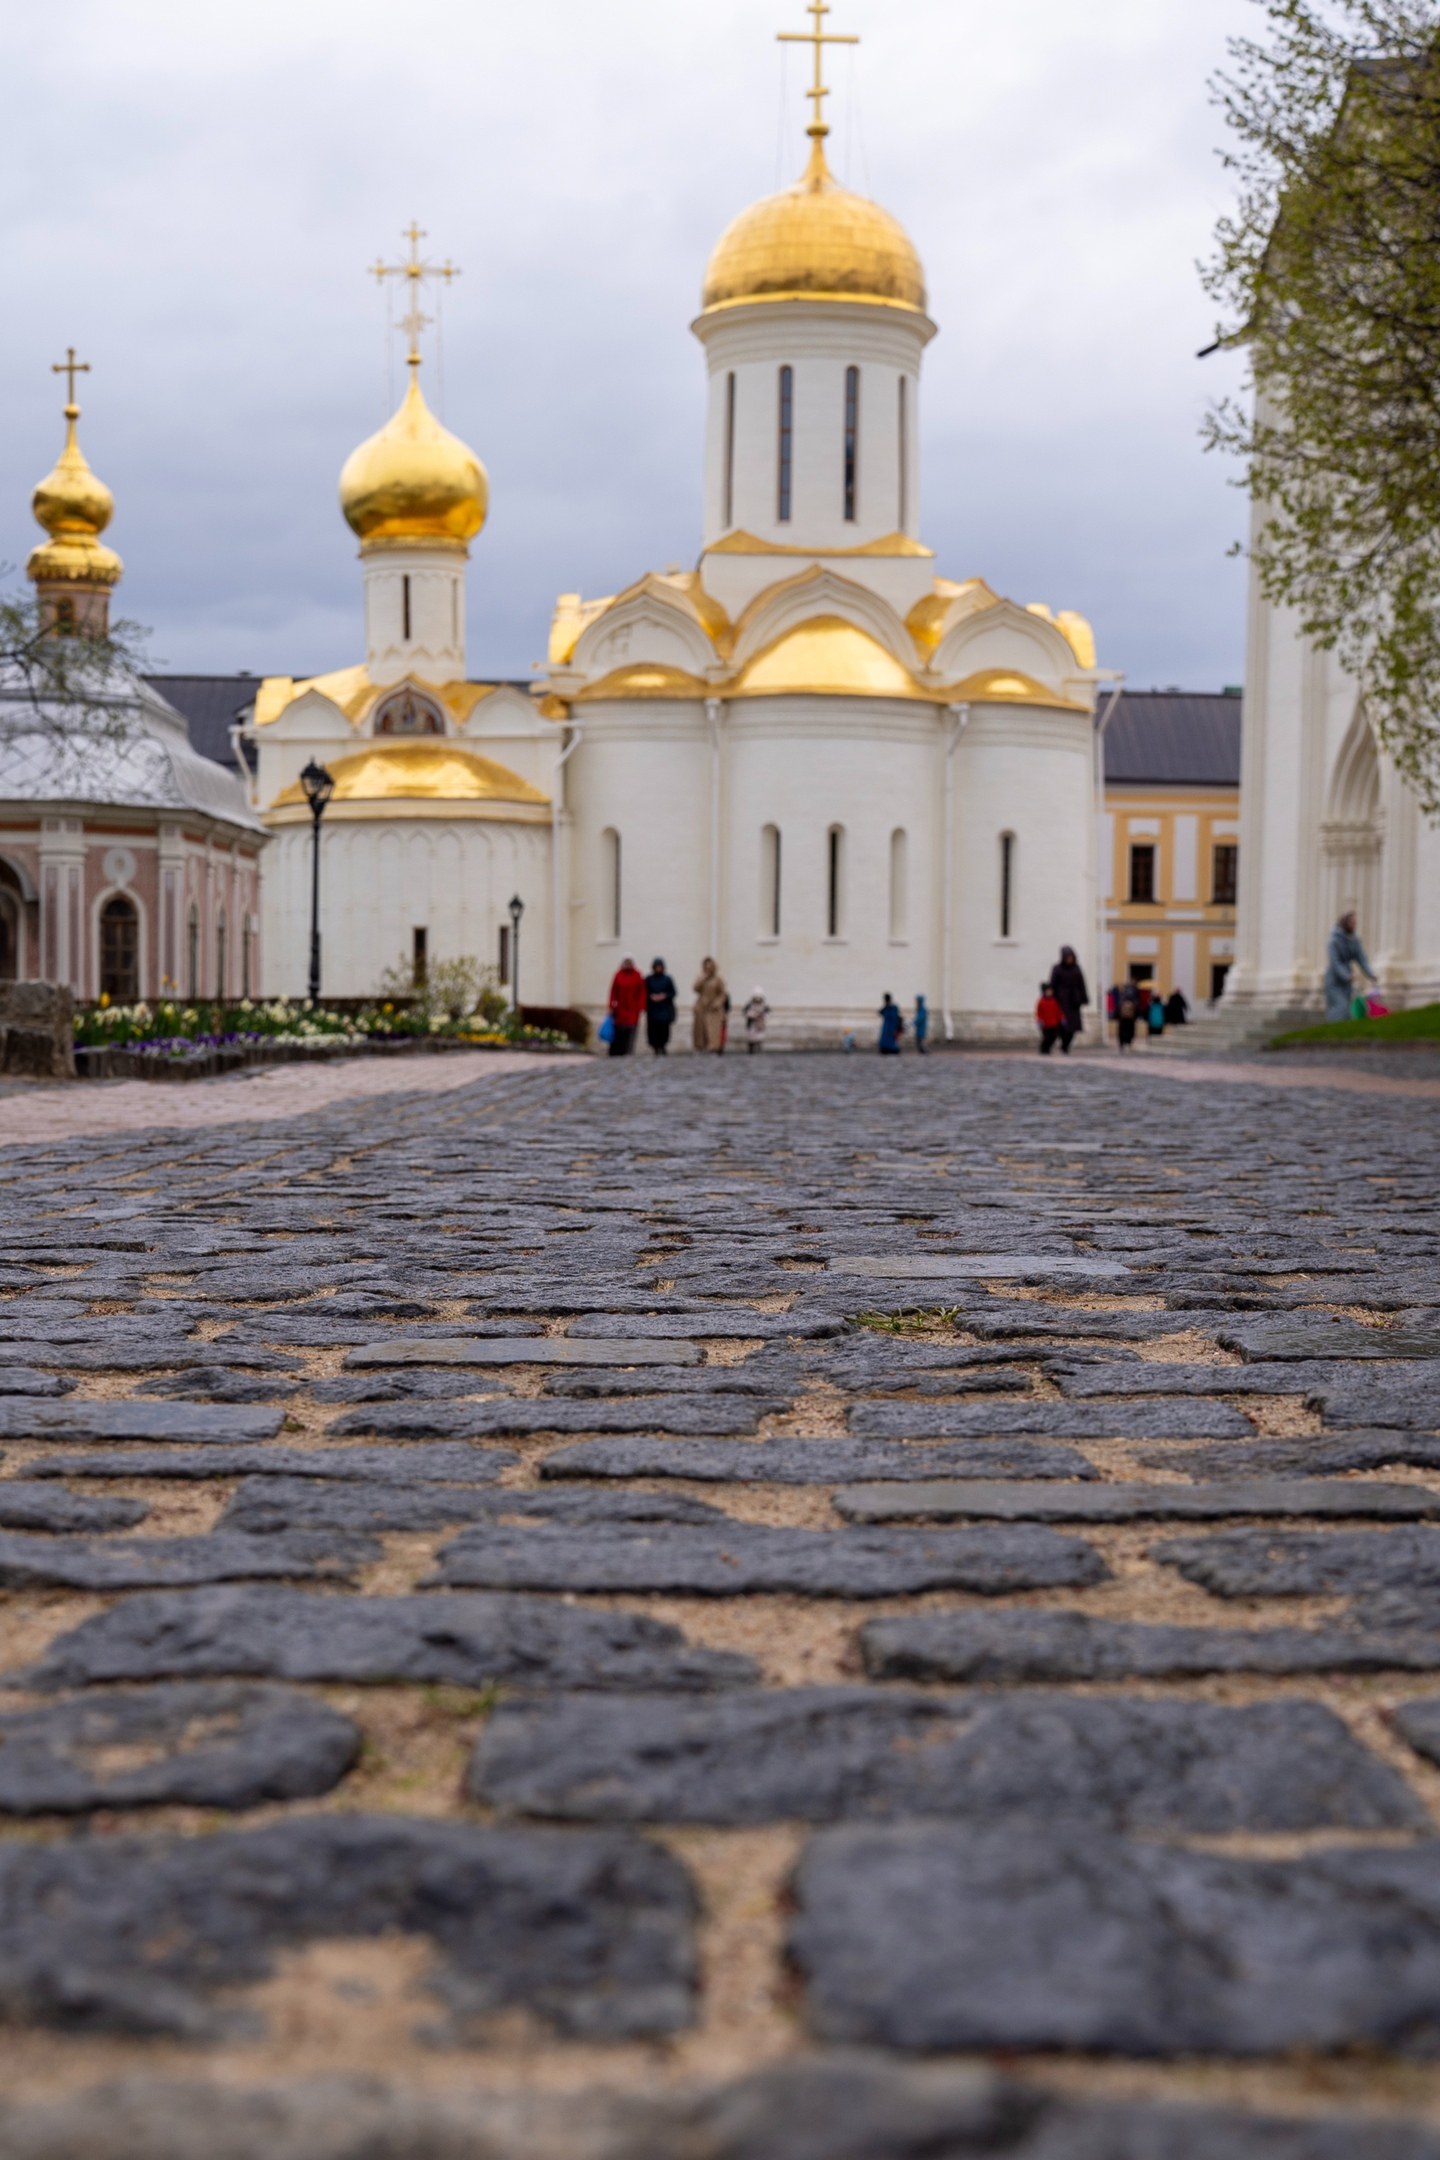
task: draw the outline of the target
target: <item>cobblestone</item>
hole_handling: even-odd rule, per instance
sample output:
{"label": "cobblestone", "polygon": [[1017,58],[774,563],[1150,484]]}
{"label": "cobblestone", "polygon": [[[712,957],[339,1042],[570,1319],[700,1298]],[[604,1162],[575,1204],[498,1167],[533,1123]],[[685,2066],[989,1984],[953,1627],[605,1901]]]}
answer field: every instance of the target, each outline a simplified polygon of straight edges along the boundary
{"label": "cobblestone", "polygon": [[102,1083],[68,1139],[58,1090],[6,1097],[34,1141],[0,1150],[0,2150],[33,2160],[631,2160],[1440,2160],[1440,1166],[1435,1092],[1322,1092],[1076,1060],[766,1058],[734,1061],[420,1060],[367,1097],[308,1072],[144,1096],[146,1126]]}

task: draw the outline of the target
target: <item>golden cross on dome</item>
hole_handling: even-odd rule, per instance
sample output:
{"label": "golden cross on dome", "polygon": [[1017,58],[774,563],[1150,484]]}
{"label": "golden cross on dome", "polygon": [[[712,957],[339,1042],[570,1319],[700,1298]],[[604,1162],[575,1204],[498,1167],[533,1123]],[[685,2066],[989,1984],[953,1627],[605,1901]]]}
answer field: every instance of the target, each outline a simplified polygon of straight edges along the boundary
{"label": "golden cross on dome", "polygon": [[90,364],[77,362],[74,348],[69,347],[65,363],[52,363],[52,372],[63,373],[68,376],[68,400],[65,410],[67,418],[78,418],[79,412],[75,396],[75,377],[79,372],[90,372]]}
{"label": "golden cross on dome", "polygon": [[423,282],[430,278],[444,278],[447,282],[462,273],[447,260],[443,265],[425,262],[419,258],[418,242],[427,236],[415,220],[400,236],[409,242],[409,258],[397,265],[386,265],[378,259],[372,272],[382,284],[387,277],[404,277],[407,281],[407,308],[400,325],[409,337],[407,364],[413,368],[420,365],[419,337],[421,331],[432,319],[421,312],[420,301]]}
{"label": "golden cross on dome", "polygon": [[813,100],[814,112],[812,123],[807,131],[813,138],[822,138],[829,132],[823,117],[822,100],[830,94],[822,79],[823,47],[828,44],[858,45],[859,36],[824,32],[823,19],[831,10],[825,0],[807,0],[807,10],[814,19],[814,29],[807,33],[777,33],[777,41],[807,43],[814,46],[814,84],[805,94]]}

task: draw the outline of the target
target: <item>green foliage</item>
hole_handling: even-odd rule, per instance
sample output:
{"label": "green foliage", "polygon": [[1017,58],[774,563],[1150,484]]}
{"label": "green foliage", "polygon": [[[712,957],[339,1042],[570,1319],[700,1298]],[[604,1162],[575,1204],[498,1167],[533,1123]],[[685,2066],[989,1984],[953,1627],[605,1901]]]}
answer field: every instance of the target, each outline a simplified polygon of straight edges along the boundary
{"label": "green foliage", "polygon": [[429,962],[423,982],[417,983],[412,963],[402,957],[395,967],[383,972],[379,994],[392,1000],[403,999],[428,1021],[440,1017],[455,1023],[475,1015],[488,1027],[501,1027],[510,1011],[509,1001],[498,984],[498,970],[484,966],[471,955]]}
{"label": "green foliage", "polygon": [[1251,411],[1225,401],[1210,413],[1208,444],[1244,458],[1255,512],[1251,546],[1261,586],[1269,600],[1297,611],[1305,635],[1336,652],[1361,687],[1372,726],[1431,814],[1440,811],[1440,278],[1440,7],[1435,0],[1260,0],[1269,38],[1231,40],[1232,69],[1211,86],[1234,137],[1225,161],[1240,182],[1238,209],[1220,222],[1205,285],[1228,311],[1219,336],[1249,343],[1256,394]]}
{"label": "green foliage", "polygon": [[1371,1042],[1417,1042],[1440,1041],[1440,1003],[1382,1016],[1326,1023],[1285,1033],[1273,1039],[1269,1047],[1276,1048]]}

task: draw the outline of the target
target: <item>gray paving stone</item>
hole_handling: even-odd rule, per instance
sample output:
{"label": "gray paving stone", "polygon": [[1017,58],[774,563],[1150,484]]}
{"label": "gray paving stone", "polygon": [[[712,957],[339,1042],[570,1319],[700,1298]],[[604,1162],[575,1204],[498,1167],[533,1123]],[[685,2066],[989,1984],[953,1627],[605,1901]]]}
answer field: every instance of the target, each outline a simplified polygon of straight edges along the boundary
{"label": "gray paving stone", "polygon": [[280,1430],[284,1414],[281,1410],[191,1402],[117,1400],[40,1402],[0,1400],[0,1439],[61,1441],[86,1444],[121,1440],[229,1444],[269,1440]]}
{"label": "gray paving stone", "polygon": [[298,1361],[277,1351],[248,1347],[230,1347],[223,1341],[193,1342],[181,1341],[152,1344],[134,1341],[103,1348],[87,1348],[79,1345],[34,1343],[8,1353],[0,1346],[0,1363],[31,1363],[43,1367],[60,1367],[72,1373],[156,1373],[168,1370],[213,1369],[218,1366],[232,1366],[248,1370],[289,1374],[297,1370]]}
{"label": "gray paving stone", "polygon": [[1209,1446],[1137,1450],[1137,1459],[1146,1466],[1178,1471],[1198,1479],[1259,1476],[1292,1477],[1329,1476],[1401,1465],[1440,1468],[1440,1437],[1394,1430],[1309,1436],[1296,1440],[1225,1443]]}
{"label": "gray paving stone", "polygon": [[1389,1711],[1390,1722],[1417,1752],[1432,1762],[1440,1763],[1440,1698],[1410,1700]]}
{"label": "gray paving stone", "polygon": [[1171,1541],[1153,1548],[1153,1557],[1218,1596],[1362,1595],[1374,1591],[1435,1594],[1440,1588],[1440,1530],[1404,1528],[1320,1533],[1252,1529],[1218,1533],[1203,1539]]}
{"label": "gray paving stone", "polygon": [[336,1438],[370,1434],[393,1439],[443,1437],[503,1437],[547,1433],[664,1432],[710,1436],[754,1433],[761,1416],[787,1408],[785,1400],[715,1394],[647,1396],[643,1398],[572,1402],[550,1398],[502,1399],[423,1405],[412,1403],[363,1407],[344,1414],[328,1430]]}
{"label": "gray paving stone", "polygon": [[578,1341],[567,1335],[522,1341],[446,1339],[373,1342],[347,1355],[346,1368],[359,1370],[373,1367],[416,1365],[472,1366],[541,1365],[696,1365],[701,1355],[693,1340],[628,1340]]}
{"label": "gray paving stone", "polygon": [[541,1597],[456,1595],[330,1596],[278,1588],[219,1588],[137,1594],[58,1637],[23,1678],[30,1688],[54,1690],[136,1680],[233,1676],[306,1682],[443,1683],[479,1689],[495,1684],[565,1688],[700,1689],[750,1684],[757,1676],[751,1660],[738,1654],[693,1648],[677,1628],[640,1615],[571,1605]]}
{"label": "gray paving stone", "polygon": [[943,1698],[858,1687],[763,1690],[714,1699],[558,1697],[499,1707],[486,1722],[472,1755],[466,1783],[472,1797],[505,1813],[581,1822],[676,1822],[744,1825],[786,1819],[817,1821],[953,1816],[976,1824],[1086,1819],[1132,1833],[1421,1828],[1429,1819],[1399,1776],[1358,1744],[1331,1711],[1297,1700],[1229,1709],[1201,1703],[1045,1696]]}
{"label": "gray paving stone", "polygon": [[658,1371],[612,1369],[547,1373],[542,1386],[542,1399],[597,1400],[613,1396],[638,1397],[677,1393],[707,1396],[719,1394],[753,1396],[788,1404],[810,1376],[800,1360],[784,1356],[774,1359],[756,1358],[734,1367],[668,1368]]}
{"label": "gray paving stone", "polygon": [[164,1375],[139,1384],[137,1395],[144,1398],[178,1397],[224,1404],[283,1403],[300,1392],[298,1384],[279,1375],[263,1375],[225,1366],[201,1367]]}
{"label": "gray paving stone", "polygon": [[868,1621],[860,1632],[866,1671],[876,1680],[1000,1683],[1185,1678],[1232,1671],[1287,1675],[1339,1671],[1440,1670],[1440,1629],[1383,1630],[1337,1625],[1325,1627],[1206,1627],[1112,1621],[1076,1611],[1020,1610],[920,1614]]}
{"label": "gray paving stone", "polygon": [[129,1837],[0,1848],[0,1984],[12,2022],[74,2030],[210,2038],[255,2029],[226,1995],[267,1978],[285,1951],[344,1936],[429,1935],[439,1967],[425,1989],[457,2037],[490,2015],[521,2008],[562,2034],[596,2040],[664,2035],[684,2028],[692,2017],[694,1897],[684,1871],[667,1852],[625,1833],[488,1830],[468,1825],[358,1816],[303,1819],[202,1839]]}
{"label": "gray paving stone", "polygon": [[911,1824],[827,1829],[815,1835],[797,1870],[798,1912],[789,1947],[807,1983],[811,2026],[823,2039],[912,2050],[1068,2049],[1144,2057],[1188,2054],[1251,2057],[1292,2049],[1380,2047],[1425,2057],[1434,2053],[1440,1972],[1440,1847],[1432,1841],[1402,1849],[1346,1849],[1286,1862],[1243,1860],[1043,1827]]}
{"label": "gray paving stone", "polygon": [[128,1529],[144,1519],[150,1510],[143,1501],[126,1498],[98,1498],[83,1494],[73,1494],[52,1484],[12,1479],[0,1481],[0,1529],[63,1533],[88,1531],[101,1532]]}
{"label": "gray paving stone", "polygon": [[1378,1329],[1328,1318],[1309,1326],[1279,1325],[1262,1321],[1230,1324],[1216,1331],[1221,1347],[1238,1351],[1245,1360],[1266,1361],[1440,1359],[1440,1332],[1399,1328]]}
{"label": "gray paving stone", "polygon": [[258,1579],[289,1580],[350,1576],[358,1566],[379,1557],[380,1549],[371,1539],[357,1535],[302,1532],[285,1536],[257,1537],[219,1532],[187,1537],[95,1540],[0,1533],[0,1588],[19,1590],[54,1588],[100,1591]]}
{"label": "gray paving stone", "polygon": [[1393,1365],[1366,1372],[1351,1367],[1307,1389],[1307,1400],[1321,1411],[1325,1424],[1336,1427],[1398,1427],[1434,1433],[1440,1426],[1440,1360],[1407,1365]]}
{"label": "gray paving stone", "polygon": [[0,1396],[37,1397],[56,1397],[70,1393],[77,1384],[73,1378],[17,1366],[8,1368],[0,1367]]}
{"label": "gray paving stone", "polygon": [[989,1478],[999,1476],[1095,1479],[1099,1473],[1076,1450],[1040,1442],[904,1443],[831,1438],[677,1444],[661,1440],[627,1438],[587,1442],[546,1455],[539,1468],[543,1480],[572,1477],[668,1477],[713,1482],[829,1484],[857,1478],[907,1480],[936,1476]]}
{"label": "gray paving stone", "polygon": [[1123,1263],[1083,1254],[1029,1251],[974,1254],[907,1254],[837,1257],[829,1262],[830,1272],[870,1278],[943,1283],[953,1278],[1014,1278],[1022,1280],[1067,1277],[1105,1281],[1129,1276],[1132,1271]]}
{"label": "gray paving stone", "polygon": [[900,1439],[977,1438],[1028,1435],[1062,1440],[1118,1438],[1253,1438],[1254,1429],[1238,1410],[1218,1401],[1170,1401],[1072,1404],[1041,1399],[1023,1404],[1008,1402],[972,1406],[889,1400],[857,1403],[850,1412],[851,1431],[860,1437]]}
{"label": "gray paving stone", "polygon": [[833,1495],[836,1510],[846,1521],[863,1522],[976,1520],[1099,1523],[1165,1519],[1213,1520],[1243,1516],[1413,1520],[1440,1517],[1440,1493],[1414,1486],[1340,1479],[1236,1479],[1209,1485],[1166,1483],[1031,1483],[1026,1481],[934,1480],[898,1486],[892,1483],[846,1486]]}
{"label": "gray paving stone", "polygon": [[1111,1365],[1087,1361],[1073,1365],[1057,1360],[1047,1368],[1066,1398],[1082,1400],[1106,1396],[1138,1396],[1302,1395],[1332,1375],[1322,1361],[1254,1363],[1230,1366],[1147,1363]]}
{"label": "gray paving stone", "polygon": [[545,1523],[522,1529],[490,1528],[463,1533],[439,1555],[439,1580],[456,1587],[658,1592],[720,1595],[775,1593],[864,1598],[949,1588],[994,1595],[1017,1589],[1080,1586],[1106,1579],[1109,1569],[1089,1546],[1035,1525],[978,1531],[868,1530],[813,1531],[734,1522],[722,1530],[602,1525],[581,1531]]}
{"label": "gray paving stone", "polygon": [[[753,1339],[768,1340],[815,1339],[841,1334],[843,1322],[828,1318],[807,1318],[797,1315],[733,1309],[710,1309],[698,1314],[636,1316],[627,1331],[631,1341],[623,1347],[629,1352],[639,1340],[691,1339]],[[587,1315],[576,1319],[564,1340],[575,1343],[614,1335],[614,1330],[600,1315]],[[612,1346],[612,1360],[620,1362],[621,1344]]]}
{"label": "gray paving stone", "polygon": [[1440,2132],[1391,2114],[1274,2117],[1191,2104],[1073,2102],[976,2067],[895,2061],[864,2051],[834,2050],[718,2085],[559,2093],[494,2090],[409,2090],[369,2078],[342,2075],[258,2086],[137,2075],[63,2096],[0,2102],[0,2142],[9,2160],[195,2160],[197,2135],[211,2160],[465,2160],[901,2160],[1277,2160],[1440,2160]]}
{"label": "gray paving stone", "polygon": [[196,1450],[127,1448],[96,1455],[55,1456],[37,1459],[26,1466],[26,1478],[173,1478],[208,1480],[235,1476],[491,1484],[520,1460],[512,1451],[459,1442],[391,1448],[368,1448],[361,1446],[297,1448],[274,1445]]}
{"label": "gray paving stone", "polygon": [[350,1718],[294,1690],[262,1685],[179,1683],[135,1691],[95,1694],[70,1702],[0,1715],[0,1812],[17,1816],[172,1803],[235,1809],[320,1795],[337,1784],[359,1757],[362,1736]]}
{"label": "gray paving stone", "polygon": [[244,1480],[216,1528],[264,1536],[299,1528],[369,1531],[434,1529],[469,1521],[533,1517],[581,1522],[642,1520],[723,1524],[728,1519],[718,1510],[688,1496],[566,1490],[537,1493],[458,1486],[261,1477]]}
{"label": "gray paving stone", "polygon": [[314,1402],[326,1404],[460,1399],[477,1395],[509,1392],[516,1383],[496,1372],[452,1372],[424,1369],[409,1370],[394,1369],[368,1374],[343,1375],[314,1383],[310,1391]]}

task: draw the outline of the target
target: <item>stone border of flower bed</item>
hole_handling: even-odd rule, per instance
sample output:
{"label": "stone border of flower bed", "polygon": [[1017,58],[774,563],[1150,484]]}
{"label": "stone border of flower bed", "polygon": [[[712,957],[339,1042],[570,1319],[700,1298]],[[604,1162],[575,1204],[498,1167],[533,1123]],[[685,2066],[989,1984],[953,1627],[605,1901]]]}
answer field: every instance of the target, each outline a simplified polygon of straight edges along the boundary
{"label": "stone border of flower bed", "polygon": [[483,1042],[437,1035],[387,1039],[356,1037],[323,1038],[304,1043],[276,1041],[213,1048],[193,1057],[120,1046],[77,1046],[74,1053],[76,1076],[83,1079],[116,1079],[179,1082],[212,1078],[256,1067],[344,1058],[468,1051],[541,1053],[558,1057],[585,1057],[590,1053],[576,1044],[519,1040],[512,1042]]}

